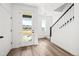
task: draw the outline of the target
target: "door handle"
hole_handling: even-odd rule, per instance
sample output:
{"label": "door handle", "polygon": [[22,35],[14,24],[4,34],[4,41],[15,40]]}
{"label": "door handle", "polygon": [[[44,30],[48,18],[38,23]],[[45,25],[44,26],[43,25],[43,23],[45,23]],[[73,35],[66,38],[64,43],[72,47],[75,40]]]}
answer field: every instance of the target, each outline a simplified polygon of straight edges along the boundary
{"label": "door handle", "polygon": [[0,38],[4,38],[4,36],[0,36]]}
{"label": "door handle", "polygon": [[31,32],[34,33],[34,32],[35,31]]}
{"label": "door handle", "polygon": [[32,33],[34,33],[34,30],[32,30]]}

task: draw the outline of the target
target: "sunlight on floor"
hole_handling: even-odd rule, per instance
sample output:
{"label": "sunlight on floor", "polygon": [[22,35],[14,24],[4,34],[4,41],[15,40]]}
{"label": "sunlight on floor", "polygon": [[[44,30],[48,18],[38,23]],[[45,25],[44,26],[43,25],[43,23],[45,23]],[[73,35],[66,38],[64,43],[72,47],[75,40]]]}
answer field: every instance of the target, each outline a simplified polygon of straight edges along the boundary
{"label": "sunlight on floor", "polygon": [[28,35],[24,36],[23,37],[22,41],[25,42],[32,41],[32,36],[26,36]]}
{"label": "sunlight on floor", "polygon": [[23,31],[22,30],[23,37],[22,41],[25,42],[33,41],[32,40],[32,31],[30,30],[27,31],[27,30]]}

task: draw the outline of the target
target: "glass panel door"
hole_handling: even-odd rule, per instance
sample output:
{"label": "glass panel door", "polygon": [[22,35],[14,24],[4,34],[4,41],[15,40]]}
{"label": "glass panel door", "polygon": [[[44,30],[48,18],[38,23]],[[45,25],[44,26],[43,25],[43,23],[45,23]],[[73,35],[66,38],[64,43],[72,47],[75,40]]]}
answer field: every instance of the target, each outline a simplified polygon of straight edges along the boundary
{"label": "glass panel door", "polygon": [[22,42],[28,42],[32,41],[32,15],[22,15],[22,36],[23,34]]}

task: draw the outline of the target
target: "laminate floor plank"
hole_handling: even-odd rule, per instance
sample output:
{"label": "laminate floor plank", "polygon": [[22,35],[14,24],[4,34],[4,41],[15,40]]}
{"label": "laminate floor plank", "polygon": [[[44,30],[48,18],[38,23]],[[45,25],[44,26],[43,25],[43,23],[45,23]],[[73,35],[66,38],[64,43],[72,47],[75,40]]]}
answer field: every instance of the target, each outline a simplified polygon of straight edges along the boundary
{"label": "laminate floor plank", "polygon": [[36,45],[32,46],[34,45],[30,46],[22,47],[13,49],[9,52],[8,56],[72,56],[72,55],[66,52],[59,48],[48,40],[46,39],[39,39],[39,43],[40,44]]}

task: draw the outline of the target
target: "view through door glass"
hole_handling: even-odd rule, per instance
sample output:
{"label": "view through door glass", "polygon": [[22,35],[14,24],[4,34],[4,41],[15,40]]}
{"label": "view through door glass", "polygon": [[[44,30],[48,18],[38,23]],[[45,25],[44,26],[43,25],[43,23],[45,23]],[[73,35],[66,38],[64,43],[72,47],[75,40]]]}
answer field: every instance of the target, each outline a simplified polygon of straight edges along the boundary
{"label": "view through door glass", "polygon": [[23,36],[22,41],[24,42],[28,42],[32,41],[32,15],[22,15],[23,19],[22,20],[22,34]]}

